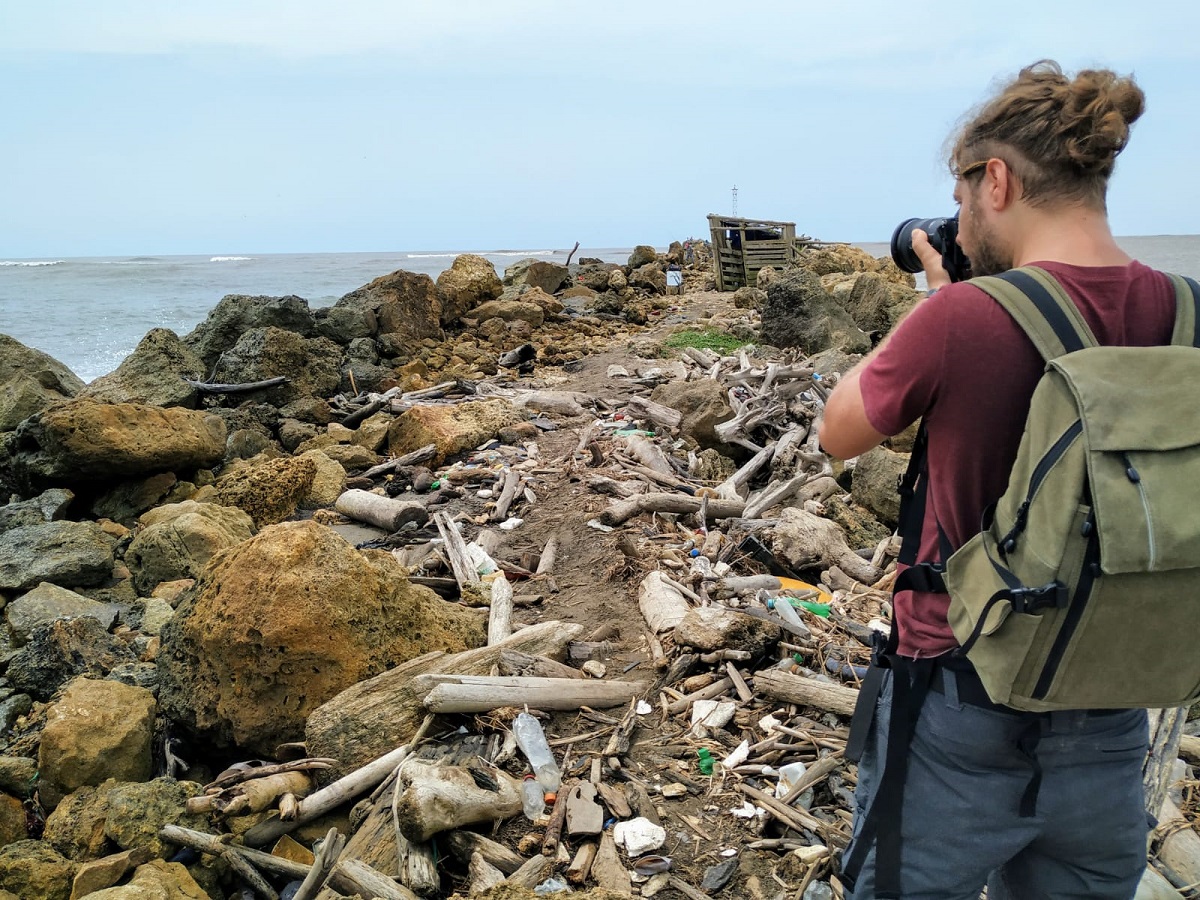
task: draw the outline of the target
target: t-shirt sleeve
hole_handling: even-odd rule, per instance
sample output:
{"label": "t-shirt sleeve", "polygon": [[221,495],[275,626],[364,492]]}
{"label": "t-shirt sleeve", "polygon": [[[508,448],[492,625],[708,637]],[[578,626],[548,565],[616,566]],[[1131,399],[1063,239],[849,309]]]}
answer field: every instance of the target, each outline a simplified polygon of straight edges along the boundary
{"label": "t-shirt sleeve", "polygon": [[898,326],[885,345],[869,362],[861,374],[859,383],[868,421],[875,430],[885,435],[897,435],[928,412],[936,397],[937,388],[941,380],[946,350],[948,323],[947,313],[960,291],[952,284],[918,304]]}

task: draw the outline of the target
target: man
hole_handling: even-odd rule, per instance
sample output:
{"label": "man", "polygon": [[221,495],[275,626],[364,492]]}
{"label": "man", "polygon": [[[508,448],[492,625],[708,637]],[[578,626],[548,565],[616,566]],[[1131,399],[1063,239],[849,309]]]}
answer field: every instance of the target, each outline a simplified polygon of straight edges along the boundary
{"label": "man", "polygon": [[[863,861],[850,897],[875,897],[879,882],[888,882],[887,896],[975,900],[986,883],[990,898],[1132,898],[1145,864],[1146,819],[1140,778],[1148,730],[1144,710],[1025,714],[989,703],[965,658],[948,656],[958,646],[947,620],[948,595],[898,590],[894,602],[899,658],[937,661],[904,759],[903,790],[895,815],[878,816],[866,834],[862,830],[882,775],[895,673],[889,673],[860,765],[855,838],[843,859]],[[1133,80],[1093,69],[1067,78],[1055,63],[1044,61],[1024,69],[964,126],[949,157],[960,207],[958,240],[978,276],[1036,264],[1060,281],[1101,344],[1144,346],[1169,343],[1175,312],[1175,292],[1169,278],[1133,260],[1118,247],[1108,226],[1105,197],[1113,166],[1145,101]],[[1031,396],[1045,364],[1025,333],[997,302],[969,282],[950,284],[937,253],[919,231],[912,241],[933,289],[866,360],[843,377],[827,403],[820,435],[824,450],[843,459],[858,456],[921,418],[927,432],[927,485],[918,561],[943,562],[943,547],[958,548],[979,531],[984,511],[1002,495],[1019,444]],[[889,875],[877,870],[876,849],[891,830],[899,835],[899,863],[888,857]],[[1031,716],[1037,720],[1036,758],[1026,741]],[[1036,810],[1021,809],[1034,780]]]}

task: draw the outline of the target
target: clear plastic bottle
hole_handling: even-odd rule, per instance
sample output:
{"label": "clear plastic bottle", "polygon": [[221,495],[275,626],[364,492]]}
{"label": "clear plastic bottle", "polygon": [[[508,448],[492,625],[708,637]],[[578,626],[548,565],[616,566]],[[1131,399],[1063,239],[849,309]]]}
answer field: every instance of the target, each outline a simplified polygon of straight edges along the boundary
{"label": "clear plastic bottle", "polygon": [[770,604],[778,616],[785,621],[792,625],[800,627],[804,627],[797,612],[787,597],[781,596],[773,600]]}
{"label": "clear plastic bottle", "polygon": [[561,782],[561,774],[552,751],[547,742],[540,723],[531,715],[522,711],[513,721],[513,730],[518,744],[528,761],[538,782],[546,794],[557,792]]}
{"label": "clear plastic bottle", "polygon": [[544,793],[541,784],[532,776],[526,776],[522,784],[522,799],[524,816],[532,823],[545,813]]}

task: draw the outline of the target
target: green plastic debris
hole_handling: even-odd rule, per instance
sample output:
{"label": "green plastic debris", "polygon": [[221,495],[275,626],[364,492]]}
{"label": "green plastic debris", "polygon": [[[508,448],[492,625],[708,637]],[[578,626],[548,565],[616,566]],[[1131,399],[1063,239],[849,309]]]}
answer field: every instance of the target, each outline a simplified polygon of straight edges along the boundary
{"label": "green plastic debris", "polygon": [[799,600],[792,604],[822,618],[829,618],[831,610],[829,605],[807,600]]}
{"label": "green plastic debris", "polygon": [[707,748],[700,748],[697,752],[699,759],[699,769],[702,774],[707,775],[713,775],[714,761],[710,753]]}

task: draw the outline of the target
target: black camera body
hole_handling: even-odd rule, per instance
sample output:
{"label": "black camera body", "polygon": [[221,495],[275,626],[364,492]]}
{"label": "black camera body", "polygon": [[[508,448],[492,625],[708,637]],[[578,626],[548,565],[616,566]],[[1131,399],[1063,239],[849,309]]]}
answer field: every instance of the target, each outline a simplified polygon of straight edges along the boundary
{"label": "black camera body", "polygon": [[953,283],[971,278],[970,262],[957,242],[959,220],[957,215],[947,218],[934,218],[926,219],[910,218],[900,223],[893,233],[890,246],[892,259],[903,271],[915,274],[924,270],[914,251],[912,241],[913,231],[919,229],[927,233],[931,245],[941,253],[943,266]]}

